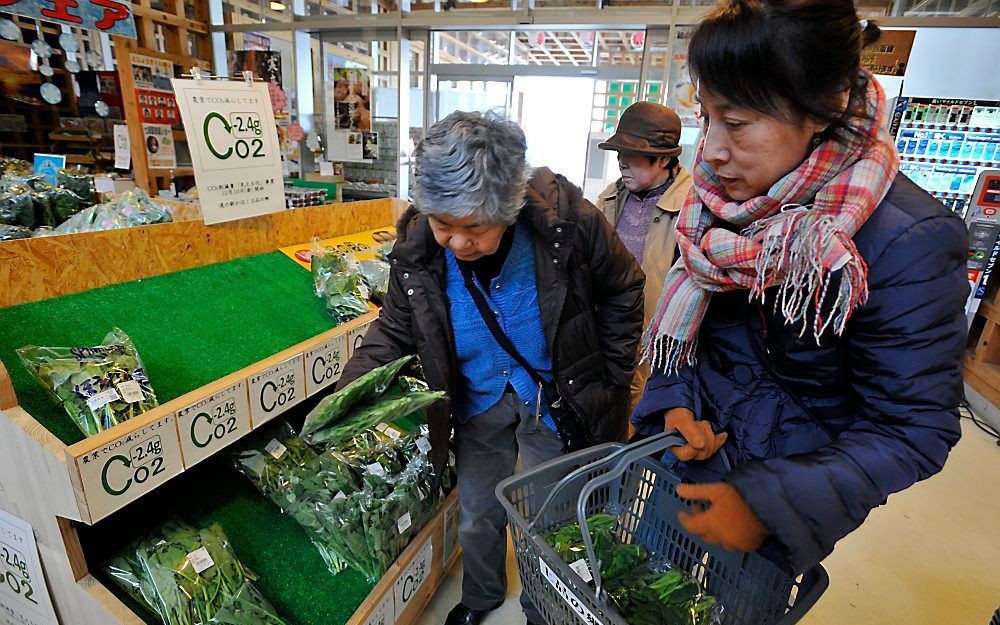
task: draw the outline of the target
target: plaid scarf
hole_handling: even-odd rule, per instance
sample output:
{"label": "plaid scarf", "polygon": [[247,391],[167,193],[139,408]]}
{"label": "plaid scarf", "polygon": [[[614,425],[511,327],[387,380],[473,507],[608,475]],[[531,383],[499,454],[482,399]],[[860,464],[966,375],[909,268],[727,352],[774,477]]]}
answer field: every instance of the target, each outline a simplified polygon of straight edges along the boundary
{"label": "plaid scarf", "polygon": [[[700,145],[693,171],[694,184],[679,215],[675,233],[681,256],[667,274],[657,310],[643,338],[643,353],[653,366],[671,373],[695,362],[698,332],[713,293],[747,289],[750,298],[762,301],[766,290],[776,286],[775,309],[780,309],[787,323],[802,323],[801,337],[807,331],[812,310],[812,332],[817,341],[830,326],[839,336],[854,310],[867,301],[867,266],[851,240],[886,194],[898,171],[899,159],[884,124],[885,100],[883,90],[866,70],[858,80],[866,82],[864,114],[847,122],[855,132],[840,131],[838,138],[828,138],[811,152],[803,163],[772,185],[767,194],[739,203],[729,200],[719,179],[703,157]],[[839,271],[841,275],[832,303],[827,302],[832,275]],[[722,226],[725,222],[743,229],[738,234]]]}

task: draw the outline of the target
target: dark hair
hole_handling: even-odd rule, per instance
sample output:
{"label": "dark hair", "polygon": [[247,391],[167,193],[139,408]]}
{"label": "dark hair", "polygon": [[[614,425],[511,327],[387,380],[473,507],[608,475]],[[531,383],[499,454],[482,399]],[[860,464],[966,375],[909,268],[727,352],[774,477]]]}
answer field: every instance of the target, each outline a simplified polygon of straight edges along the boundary
{"label": "dark hair", "polygon": [[[859,115],[864,109],[858,100],[864,97],[866,84],[859,79],[861,49],[879,40],[880,29],[873,23],[861,24],[852,0],[724,0],[695,29],[689,45],[689,67],[693,79],[702,87],[735,105],[778,117],[812,118],[830,125],[829,132],[844,128],[850,115]],[[837,96],[846,89],[851,89],[850,104],[845,112]]]}
{"label": "dark hair", "polygon": [[[675,169],[679,165],[679,161],[677,157],[670,157],[666,169],[671,170]],[[654,155],[643,154],[643,155],[649,164],[652,165],[656,163],[662,157]]]}

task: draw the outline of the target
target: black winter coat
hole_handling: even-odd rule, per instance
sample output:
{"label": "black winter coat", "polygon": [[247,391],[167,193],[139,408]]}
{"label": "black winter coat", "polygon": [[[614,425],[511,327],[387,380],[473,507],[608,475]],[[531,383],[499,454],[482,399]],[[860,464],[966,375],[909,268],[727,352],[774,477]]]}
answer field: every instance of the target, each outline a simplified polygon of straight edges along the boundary
{"label": "black winter coat", "polygon": [[[964,222],[900,174],[879,206],[852,239],[868,266],[869,300],[854,313],[841,337],[827,330],[818,345],[810,330],[800,337],[801,324],[787,324],[771,299],[764,305],[748,301],[746,291],[714,295],[699,332],[698,363],[675,375],[653,374],[632,419],[642,433],[663,431],[663,411],[682,405],[730,436],[721,451],[706,462],[677,463],[676,470],[684,478],[699,482],[726,481],[736,488],[772,535],[762,551],[790,571],[802,572],[832,552],[835,542],[859,526],[888,496],[938,472],[960,436],[958,406],[963,396],[962,361],[966,339],[964,306],[969,290],[965,264],[968,247]],[[735,466],[730,472],[723,461],[727,455]]]}
{"label": "black winter coat", "polygon": [[[546,168],[538,168],[532,175],[520,221],[531,228],[534,247],[539,307],[546,340],[552,355],[554,376],[558,389],[580,420],[591,444],[623,440],[627,427],[629,388],[636,364],[637,350],[642,330],[644,274],[606,219],[583,196],[578,188]],[[418,355],[430,386],[454,395],[460,379],[445,283],[445,252],[436,242],[426,216],[413,207],[404,214],[397,227],[397,240],[390,256],[392,265],[389,287],[379,318],[374,322],[337,383],[339,389],[369,370],[409,354]],[[434,404],[428,417],[435,466],[440,470],[446,459],[452,424],[447,402]]]}

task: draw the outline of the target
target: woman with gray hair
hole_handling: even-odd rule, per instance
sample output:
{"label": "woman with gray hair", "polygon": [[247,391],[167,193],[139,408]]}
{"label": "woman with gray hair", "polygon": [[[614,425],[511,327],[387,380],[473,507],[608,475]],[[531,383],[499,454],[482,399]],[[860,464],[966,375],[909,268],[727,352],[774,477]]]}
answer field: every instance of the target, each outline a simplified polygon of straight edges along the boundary
{"label": "woman with gray hair", "polygon": [[[629,394],[643,318],[643,273],[612,227],[574,185],[545,168],[529,169],[525,161],[526,139],[520,127],[496,114],[455,112],[433,126],[415,151],[413,205],[400,220],[391,260],[390,286],[380,315],[347,366],[340,387],[367,371],[408,354],[418,354],[431,387],[447,391],[449,399],[433,406],[428,415],[433,459],[439,474],[449,454],[449,439],[454,428],[461,513],[459,536],[464,552],[463,598],[446,620],[447,625],[474,625],[504,601],[506,589],[506,516],[493,492],[498,483],[513,474],[519,453],[523,470],[565,452],[623,438],[626,429]],[[542,615],[522,598],[529,623],[544,623]]]}

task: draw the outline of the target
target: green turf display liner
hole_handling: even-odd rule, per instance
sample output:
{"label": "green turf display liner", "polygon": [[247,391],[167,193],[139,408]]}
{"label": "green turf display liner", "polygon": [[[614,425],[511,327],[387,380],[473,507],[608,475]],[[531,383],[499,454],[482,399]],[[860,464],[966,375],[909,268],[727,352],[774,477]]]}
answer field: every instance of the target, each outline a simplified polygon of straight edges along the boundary
{"label": "green turf display liner", "polygon": [[152,386],[162,404],[333,328],[334,324],[313,292],[311,274],[278,251],[35,302],[0,309],[0,356],[10,374],[20,405],[66,445],[81,441],[83,436],[62,408],[54,404],[18,359],[14,350],[25,345],[98,345],[110,329],[117,326],[129,334],[143,360]]}

